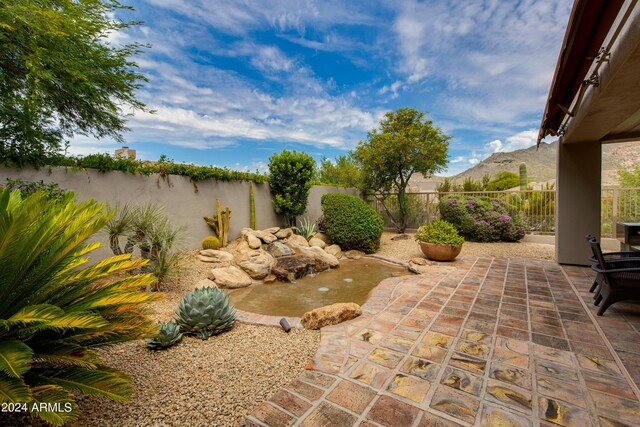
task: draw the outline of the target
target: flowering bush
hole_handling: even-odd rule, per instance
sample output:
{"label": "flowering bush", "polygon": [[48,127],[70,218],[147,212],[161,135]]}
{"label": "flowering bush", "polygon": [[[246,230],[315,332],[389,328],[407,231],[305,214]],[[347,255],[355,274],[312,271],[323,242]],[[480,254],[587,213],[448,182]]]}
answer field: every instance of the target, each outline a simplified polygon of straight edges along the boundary
{"label": "flowering bush", "polygon": [[491,199],[487,197],[467,197],[459,195],[452,195],[441,198],[439,206],[441,218],[453,224],[460,233],[468,240],[479,242],[512,241],[518,241],[524,237],[524,222],[520,213],[516,211],[510,211],[507,204],[497,199]]}

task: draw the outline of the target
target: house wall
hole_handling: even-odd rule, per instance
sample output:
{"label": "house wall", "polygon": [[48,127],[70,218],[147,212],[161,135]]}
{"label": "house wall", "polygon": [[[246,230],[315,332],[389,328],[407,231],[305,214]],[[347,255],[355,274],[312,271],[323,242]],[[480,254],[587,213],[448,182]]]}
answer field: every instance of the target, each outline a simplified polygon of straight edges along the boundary
{"label": "house wall", "polygon": [[[204,221],[203,216],[210,216],[214,213],[216,196],[220,201],[223,210],[227,205],[231,210],[230,239],[238,237],[242,228],[250,226],[250,215],[249,182],[208,180],[192,183],[188,177],[171,175],[166,177],[155,174],[148,176],[136,175],[118,171],[103,173],[93,170],[74,171],[69,168],[60,167],[35,169],[31,168],[16,169],[0,166],[0,185],[4,184],[7,178],[33,181],[56,182],[61,188],[76,191],[79,200],[93,199],[104,202],[113,207],[127,203],[132,204],[141,204],[152,202],[163,206],[168,217],[174,225],[184,225],[186,232],[185,247],[189,249],[199,248],[203,238],[213,233]],[[272,198],[268,184],[257,184],[253,183],[257,228],[261,229],[282,224],[282,219],[273,211]],[[342,192],[357,195],[357,190],[326,186],[314,186],[310,192],[309,203],[305,216],[314,221],[321,215],[320,199],[323,194],[330,192]],[[98,255],[105,257],[111,253],[103,247]],[[104,235],[96,238],[106,244],[107,240]]]}

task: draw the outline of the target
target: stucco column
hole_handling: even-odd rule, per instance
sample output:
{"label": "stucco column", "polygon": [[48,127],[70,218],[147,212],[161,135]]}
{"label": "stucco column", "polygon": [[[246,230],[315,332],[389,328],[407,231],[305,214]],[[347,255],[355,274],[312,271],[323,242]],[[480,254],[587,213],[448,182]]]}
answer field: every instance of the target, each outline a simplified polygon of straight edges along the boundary
{"label": "stucco column", "polygon": [[556,222],[556,261],[562,264],[589,265],[587,258],[591,255],[591,251],[585,239],[585,235],[590,234],[600,237],[601,217],[601,144],[597,141],[590,143],[564,144],[561,139],[558,144],[557,163]]}

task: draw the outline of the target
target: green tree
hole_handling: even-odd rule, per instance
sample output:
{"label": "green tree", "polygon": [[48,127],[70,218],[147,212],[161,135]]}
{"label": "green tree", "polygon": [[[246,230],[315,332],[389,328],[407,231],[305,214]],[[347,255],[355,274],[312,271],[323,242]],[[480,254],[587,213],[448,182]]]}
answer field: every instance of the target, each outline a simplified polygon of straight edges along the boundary
{"label": "green tree", "polygon": [[487,190],[492,191],[503,191],[515,187],[519,187],[520,183],[520,176],[514,173],[506,171],[502,171],[495,175],[487,185]]}
{"label": "green tree", "polygon": [[325,157],[321,161],[318,170],[318,181],[323,184],[329,184],[342,186],[360,188],[360,170],[353,153],[350,152],[349,154],[336,157],[334,162]]}
{"label": "green tree", "polygon": [[44,158],[58,153],[67,138],[75,134],[89,135],[101,138],[110,137],[122,142],[122,133],[126,131],[125,111],[147,110],[145,104],[136,99],[135,92],[146,79],[138,70],[131,58],[140,52],[144,45],[133,43],[117,47],[108,42],[108,35],[140,23],[131,21],[123,22],[113,16],[119,9],[131,9],[115,0],[41,0],[5,0],[0,3],[0,156],[5,162],[41,164]]}
{"label": "green tree", "polygon": [[[390,219],[400,234],[407,228],[408,212],[406,196],[406,188],[412,175],[417,172],[428,175],[444,170],[447,163],[447,155],[449,136],[433,125],[432,121],[425,119],[425,114],[412,108],[402,108],[394,112],[387,112],[380,123],[380,127],[369,132],[367,140],[359,143],[355,151],[355,156],[362,172],[363,188],[372,193],[381,201]],[[393,194],[397,199],[398,213],[393,215],[384,202]]]}
{"label": "green tree", "polygon": [[620,183],[620,187],[625,188],[640,188],[640,163],[626,169],[619,168],[617,172],[619,176]]}
{"label": "green tree", "polygon": [[280,154],[276,153],[269,158],[269,165],[270,179],[269,177],[270,188],[274,198],[273,201],[275,212],[283,216],[287,226],[295,225],[297,216],[302,215],[305,211],[307,206],[309,193],[311,188],[315,170],[315,162],[312,157],[305,153],[295,151],[291,152],[285,149]]}

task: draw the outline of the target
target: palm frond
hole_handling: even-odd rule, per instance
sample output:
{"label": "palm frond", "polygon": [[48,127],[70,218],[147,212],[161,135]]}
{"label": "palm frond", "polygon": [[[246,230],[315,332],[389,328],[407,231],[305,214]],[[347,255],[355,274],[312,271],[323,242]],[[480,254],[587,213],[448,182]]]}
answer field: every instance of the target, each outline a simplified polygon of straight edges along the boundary
{"label": "palm frond", "polygon": [[33,356],[32,349],[21,341],[17,340],[4,340],[0,342],[0,370],[12,378],[21,378],[23,374],[30,369]]}
{"label": "palm frond", "polygon": [[100,357],[97,353],[82,346],[73,344],[63,344],[58,341],[48,341],[44,340],[32,346],[34,354],[33,358],[34,362],[42,362],[52,364],[78,366],[90,369],[96,369],[102,362]]}
{"label": "palm frond", "polygon": [[88,369],[81,367],[69,367],[62,369],[38,372],[34,372],[38,377],[38,381],[62,387],[68,390],[75,390],[89,395],[105,397],[117,401],[127,401],[130,397],[132,393],[132,381],[130,377],[124,373],[108,367],[101,366],[96,369]]}
{"label": "palm frond", "polygon": [[1,373],[0,374],[0,403],[10,403],[27,402],[31,399],[30,389],[21,378],[11,378]]}
{"label": "palm frond", "polygon": [[[55,426],[61,426],[67,422],[76,420],[79,415],[77,409],[78,407],[70,393],[61,387],[53,385],[45,385],[32,388],[32,399],[30,403],[34,403],[36,408],[40,408],[40,404],[47,404],[47,410],[43,411],[38,411],[32,412],[32,416],[38,416],[47,422]],[[29,406],[34,407],[34,405]]]}

